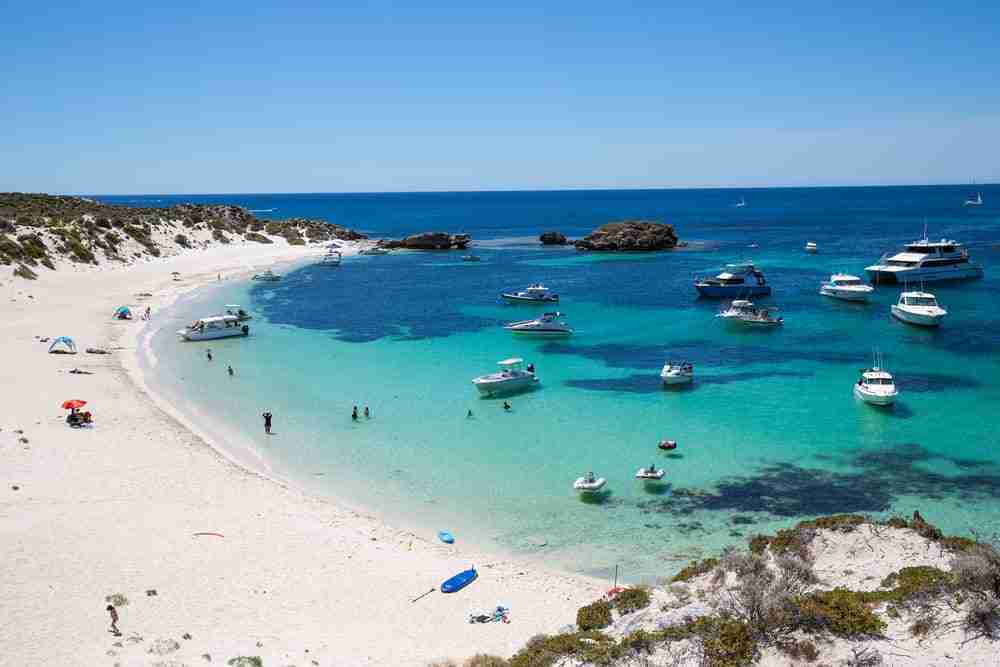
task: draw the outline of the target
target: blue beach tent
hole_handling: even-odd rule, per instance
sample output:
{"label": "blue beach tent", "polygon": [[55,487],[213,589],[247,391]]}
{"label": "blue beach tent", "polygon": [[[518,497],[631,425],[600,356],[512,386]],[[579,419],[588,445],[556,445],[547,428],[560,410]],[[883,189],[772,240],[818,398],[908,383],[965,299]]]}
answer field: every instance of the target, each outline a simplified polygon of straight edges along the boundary
{"label": "blue beach tent", "polygon": [[116,319],[132,319],[132,314],[130,310],[127,306],[121,306],[116,309],[113,317]]}
{"label": "blue beach tent", "polygon": [[54,339],[50,345],[49,349],[49,353],[62,354],[76,354],[77,350],[76,346],[72,338],[65,336],[59,336]]}

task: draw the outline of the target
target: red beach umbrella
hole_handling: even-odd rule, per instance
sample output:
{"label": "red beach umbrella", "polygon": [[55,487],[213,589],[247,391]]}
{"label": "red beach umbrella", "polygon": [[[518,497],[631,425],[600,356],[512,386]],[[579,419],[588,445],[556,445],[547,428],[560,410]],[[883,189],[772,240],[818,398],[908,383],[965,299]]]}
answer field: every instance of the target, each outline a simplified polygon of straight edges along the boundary
{"label": "red beach umbrella", "polygon": [[87,401],[79,399],[71,399],[63,402],[62,407],[64,409],[78,409],[86,405]]}

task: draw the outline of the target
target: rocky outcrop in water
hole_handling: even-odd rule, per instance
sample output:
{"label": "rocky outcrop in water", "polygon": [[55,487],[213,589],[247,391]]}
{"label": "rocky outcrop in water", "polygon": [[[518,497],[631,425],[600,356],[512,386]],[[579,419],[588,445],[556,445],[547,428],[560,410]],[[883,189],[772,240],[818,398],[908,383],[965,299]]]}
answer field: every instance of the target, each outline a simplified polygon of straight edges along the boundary
{"label": "rocky outcrop in water", "polygon": [[451,234],[444,232],[425,232],[418,234],[412,235],[400,240],[385,240],[378,242],[382,247],[393,249],[441,250],[453,249],[464,249],[471,240],[471,236],[467,234]]}
{"label": "rocky outcrop in water", "polygon": [[637,220],[627,220],[603,225],[581,239],[576,241],[574,245],[579,250],[602,251],[653,251],[671,249],[678,245],[678,240],[672,225],[649,221]]}
{"label": "rocky outcrop in water", "polygon": [[560,232],[556,231],[546,231],[541,234],[539,238],[540,242],[544,245],[565,245],[567,242],[567,237]]}

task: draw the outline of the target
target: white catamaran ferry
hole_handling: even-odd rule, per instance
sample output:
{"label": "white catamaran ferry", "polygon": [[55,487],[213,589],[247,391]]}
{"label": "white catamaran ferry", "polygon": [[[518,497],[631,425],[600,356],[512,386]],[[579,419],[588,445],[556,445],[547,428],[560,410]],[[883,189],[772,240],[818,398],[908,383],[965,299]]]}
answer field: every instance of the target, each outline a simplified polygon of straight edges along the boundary
{"label": "white catamaran ferry", "polygon": [[959,243],[951,240],[929,241],[925,235],[923,239],[907,244],[903,251],[889,257],[883,256],[879,263],[866,267],[865,271],[873,284],[897,284],[980,278],[983,274],[983,267],[969,260],[967,250]]}

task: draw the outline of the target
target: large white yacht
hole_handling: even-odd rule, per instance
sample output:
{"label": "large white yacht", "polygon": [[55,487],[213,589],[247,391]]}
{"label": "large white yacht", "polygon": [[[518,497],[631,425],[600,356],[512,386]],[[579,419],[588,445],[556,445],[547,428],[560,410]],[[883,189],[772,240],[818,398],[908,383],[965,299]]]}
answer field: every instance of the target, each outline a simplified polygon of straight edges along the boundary
{"label": "large white yacht", "polygon": [[511,358],[498,362],[500,371],[474,378],[472,382],[479,392],[486,396],[492,396],[517,392],[529,388],[537,383],[538,379],[535,374],[533,365],[529,364],[527,368],[523,368],[524,361],[520,358]]}
{"label": "large white yacht", "polygon": [[541,284],[534,284],[521,291],[504,293],[500,294],[505,301],[516,303],[534,303],[559,302],[559,297],[556,293],[551,293],[549,289]]}
{"label": "large white yacht", "polygon": [[508,323],[504,328],[514,334],[551,337],[556,336],[568,336],[573,333],[573,329],[561,319],[565,314],[558,312],[548,312],[536,319]]}
{"label": "large white yacht", "polygon": [[700,278],[693,284],[700,295],[708,297],[745,297],[771,294],[771,288],[767,283],[762,273],[752,263],[727,264],[722,272],[713,278]]}
{"label": "large white yacht", "polygon": [[855,396],[866,403],[879,406],[888,406],[895,402],[898,392],[892,375],[881,367],[881,362],[877,361],[872,368],[862,370],[860,376],[853,389]]}
{"label": "large white yacht", "polygon": [[232,337],[245,336],[249,335],[249,326],[241,323],[238,317],[229,315],[200,318],[187,327],[176,332],[182,339],[188,341],[198,341]]}
{"label": "large white yacht", "polygon": [[983,267],[969,261],[967,250],[961,244],[951,240],[929,241],[925,234],[924,238],[906,245],[903,251],[891,256],[881,258],[879,262],[864,269],[874,284],[896,284],[978,278],[983,277]]}
{"label": "large white yacht", "polygon": [[842,300],[860,302],[867,302],[875,288],[863,282],[859,277],[847,274],[833,274],[828,281],[822,283],[819,292],[822,295]]}
{"label": "large white yacht", "polygon": [[891,306],[891,312],[893,316],[902,321],[921,326],[938,326],[947,314],[947,310],[940,306],[934,294],[921,291],[904,291],[900,295],[897,303]]}

